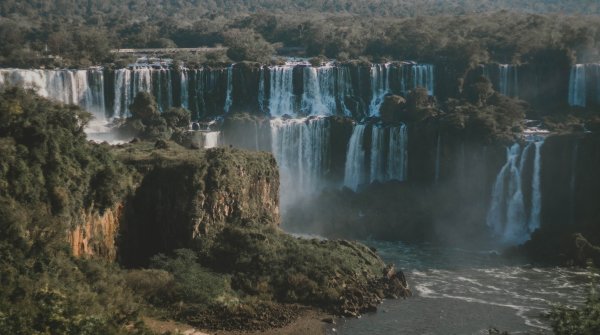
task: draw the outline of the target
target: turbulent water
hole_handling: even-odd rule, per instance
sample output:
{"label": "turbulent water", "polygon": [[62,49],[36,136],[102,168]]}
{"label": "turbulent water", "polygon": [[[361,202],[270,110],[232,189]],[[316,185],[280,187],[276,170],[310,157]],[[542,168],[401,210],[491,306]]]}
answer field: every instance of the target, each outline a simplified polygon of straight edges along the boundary
{"label": "turbulent water", "polygon": [[[497,175],[493,188],[490,207],[487,217],[487,224],[495,235],[504,243],[519,244],[529,240],[531,233],[540,227],[541,200],[540,179],[541,167],[541,147],[544,142],[543,137],[527,143],[522,147],[517,143],[508,148],[506,162]],[[534,152],[532,165],[531,163],[532,176],[530,184],[524,185],[523,175],[532,149]],[[529,187],[531,191],[531,199],[527,202],[524,195],[524,187]]]}
{"label": "turbulent water", "polygon": [[386,262],[391,262],[403,269],[414,295],[406,300],[386,300],[376,313],[365,315],[360,319],[343,319],[328,329],[327,334],[367,335],[386,334],[487,334],[491,327],[514,334],[536,333],[551,334],[549,322],[543,315],[556,303],[579,305],[583,303],[589,286],[591,273],[583,270],[562,268],[540,268],[522,264],[512,264],[502,260],[493,252],[439,247],[428,245],[412,245],[369,241],[366,243],[375,247]]}

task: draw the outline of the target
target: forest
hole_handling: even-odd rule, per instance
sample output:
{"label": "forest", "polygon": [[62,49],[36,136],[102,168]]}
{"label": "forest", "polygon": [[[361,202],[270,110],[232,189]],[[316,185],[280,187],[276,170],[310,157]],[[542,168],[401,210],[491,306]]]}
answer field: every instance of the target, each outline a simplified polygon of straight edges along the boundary
{"label": "forest", "polygon": [[[205,55],[194,60],[201,62],[212,60],[227,62],[244,60],[267,62],[279,53],[291,48],[301,50],[300,55],[308,57],[322,56],[341,60],[362,58],[373,61],[391,59],[414,60],[430,62],[442,61],[467,66],[486,62],[525,63],[560,54],[572,62],[587,62],[598,60],[597,47],[600,37],[598,17],[586,15],[597,13],[600,7],[595,1],[463,1],[452,7],[453,2],[375,1],[322,1],[290,2],[260,1],[250,5],[240,1],[210,2],[171,1],[165,2],[130,1],[126,5],[112,1],[90,1],[84,6],[66,1],[49,2],[29,1],[22,2],[4,1],[0,6],[0,65],[15,67],[77,67],[112,63],[117,59],[109,50],[117,48],[141,48],[192,47],[224,45],[238,52]],[[293,15],[300,12],[308,15]]]}

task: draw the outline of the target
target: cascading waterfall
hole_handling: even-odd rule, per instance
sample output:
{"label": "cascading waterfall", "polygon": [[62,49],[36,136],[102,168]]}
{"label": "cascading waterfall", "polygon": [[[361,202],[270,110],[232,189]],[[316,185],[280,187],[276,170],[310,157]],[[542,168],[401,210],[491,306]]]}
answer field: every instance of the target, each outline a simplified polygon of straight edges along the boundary
{"label": "cascading waterfall", "polygon": [[212,131],[210,132],[200,132],[202,135],[203,143],[203,147],[206,148],[211,148],[218,147],[220,143],[220,132],[218,131]]}
{"label": "cascading waterfall", "polygon": [[498,88],[500,93],[506,96],[514,97],[518,97],[519,93],[518,86],[518,68],[516,65],[506,64],[499,64],[498,67],[499,67]]}
{"label": "cascading waterfall", "polygon": [[272,117],[279,117],[289,113],[291,115],[295,113],[295,97],[293,91],[293,70],[294,66],[290,64],[288,64],[281,66],[274,66],[269,68],[270,82],[269,112]]}
{"label": "cascading waterfall", "polygon": [[366,167],[365,161],[366,151],[364,147],[364,132],[366,128],[366,125],[360,124],[355,124],[352,134],[349,141],[345,166],[344,186],[356,191],[360,185],[364,184],[366,180]]}
{"label": "cascading waterfall", "polygon": [[570,106],[586,107],[586,68],[585,64],[577,64],[571,67],[569,86],[569,90],[568,101]]}
{"label": "cascading waterfall", "polygon": [[373,125],[371,129],[370,147],[365,147],[365,133],[366,125],[355,124],[348,146],[345,167],[344,186],[352,189],[356,191],[360,186],[368,182],[396,180],[401,181],[406,180],[408,156],[407,146],[408,146],[407,126],[403,124],[399,126],[389,127],[384,127]]}
{"label": "cascading waterfall", "polygon": [[389,72],[390,64],[386,63],[387,64],[375,64],[371,65],[370,73],[372,98],[369,107],[369,116],[378,116],[380,108],[384,101],[385,96],[389,93],[390,89],[389,82]]}
{"label": "cascading waterfall", "polygon": [[336,110],[335,86],[336,69],[331,63],[326,65],[318,67],[308,66],[304,67],[303,90],[301,105],[301,113],[305,115],[320,115],[322,116],[335,114]]}
{"label": "cascading waterfall", "polygon": [[[76,103],[98,115],[105,115],[109,117],[129,117],[129,107],[138,92],[148,92],[154,96],[161,112],[171,107],[181,107],[192,110],[194,118],[209,114],[217,115],[228,112],[234,103],[236,70],[234,65],[221,69],[201,68],[192,70],[182,66],[178,70],[141,64],[126,68],[114,70],[113,74],[105,77],[105,71],[100,68],[84,70],[33,70],[1,69],[0,83],[30,88],[35,87],[40,95],[67,103]],[[291,116],[324,115],[377,115],[386,94],[403,94],[417,86],[426,88],[433,95],[433,66],[425,64],[373,64],[369,70],[370,74],[369,87],[361,79],[363,68],[358,67],[355,76],[350,65],[332,63],[315,67],[304,61],[289,61],[285,65],[262,67],[259,74],[257,104],[260,112],[276,117],[287,114]],[[104,92],[105,87],[112,87],[113,92]],[[110,104],[104,103],[107,96],[111,99]],[[113,110],[106,110],[106,105],[111,105]],[[365,99],[370,99],[368,105],[364,106]]]}
{"label": "cascading waterfall", "polygon": [[124,117],[129,115],[129,106],[133,101],[137,93],[142,92],[152,93],[152,69],[147,67],[137,67],[132,69],[120,69],[115,71],[115,85],[114,116],[119,117]]}
{"label": "cascading waterfall", "polygon": [[529,232],[533,232],[540,227],[540,216],[542,203],[541,200],[541,182],[540,178],[541,166],[541,148],[544,142],[543,139],[534,142],[535,150],[533,169],[532,188],[532,192],[531,207],[528,225]]}
{"label": "cascading waterfall", "polygon": [[399,72],[400,93],[405,96],[412,90],[419,87],[427,90],[428,95],[434,95],[435,80],[434,79],[434,66],[430,64],[420,64],[406,63],[401,65]]}
{"label": "cascading waterfall", "polygon": [[284,208],[293,202],[296,197],[308,196],[320,190],[321,186],[321,176],[326,169],[329,143],[329,124],[327,119],[321,118],[285,120],[278,118],[271,120],[272,151],[280,167],[281,179],[281,201]]}
{"label": "cascading waterfall", "polygon": [[382,182],[385,178],[385,173],[384,156],[385,152],[383,151],[385,143],[385,128],[376,126],[373,126],[372,129],[370,159],[371,157],[370,168],[370,182],[378,181]]}
{"label": "cascading waterfall", "polygon": [[67,104],[77,104],[85,108],[94,114],[98,118],[104,119],[105,112],[103,75],[101,69],[93,68],[87,70],[38,70],[0,69],[0,86],[7,85],[16,86],[34,90],[40,95]]}
{"label": "cascading waterfall", "polygon": [[427,64],[416,64],[412,65],[413,79],[413,88],[421,87],[426,89],[430,96],[434,95],[434,72],[433,65]]}
{"label": "cascading waterfall", "polygon": [[[539,228],[540,224],[541,200],[540,180],[541,164],[541,148],[544,141],[538,139],[533,142],[529,142],[522,151],[519,143],[507,148],[507,161],[500,171],[493,186],[491,204],[487,216],[487,224],[495,235],[504,243],[520,244],[528,240],[532,232]],[[533,147],[535,149],[532,175],[531,190],[531,202],[528,216],[523,194],[522,176],[528,154]]]}
{"label": "cascading waterfall", "polygon": [[354,95],[352,84],[352,78],[350,72],[349,67],[345,66],[339,66],[335,67],[337,75],[336,76],[336,92],[339,109],[343,115],[349,117],[353,115],[350,110],[346,105],[346,97]]}
{"label": "cascading waterfall", "polygon": [[264,68],[261,66],[259,70],[259,80],[258,95],[257,99],[258,99],[259,112],[264,114],[265,110],[265,83]]}
{"label": "cascading waterfall", "polygon": [[233,103],[232,90],[233,92],[233,64],[227,68],[227,85],[226,98],[224,108],[224,112],[225,114],[229,113],[231,107]]}
{"label": "cascading waterfall", "polygon": [[180,104],[182,108],[189,109],[189,85],[188,70],[184,68],[180,68]]}
{"label": "cascading waterfall", "polygon": [[403,124],[399,126],[390,128],[389,144],[388,149],[387,176],[387,180],[394,180],[403,181],[407,180],[408,152],[408,134],[406,125]]}

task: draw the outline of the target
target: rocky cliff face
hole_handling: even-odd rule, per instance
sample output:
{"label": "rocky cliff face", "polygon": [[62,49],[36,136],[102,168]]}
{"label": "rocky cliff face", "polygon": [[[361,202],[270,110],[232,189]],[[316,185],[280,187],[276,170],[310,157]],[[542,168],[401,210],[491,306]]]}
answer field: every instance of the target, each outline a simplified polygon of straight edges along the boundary
{"label": "rocky cliff face", "polygon": [[123,203],[118,203],[112,208],[107,209],[102,213],[90,210],[84,210],[81,217],[83,224],[78,226],[68,232],[68,239],[73,255],[77,257],[97,257],[110,260],[115,260],[117,253],[115,242],[122,216],[123,210]]}
{"label": "rocky cliff face", "polygon": [[230,149],[212,149],[204,152],[187,150],[174,154],[156,155],[148,152],[128,161],[143,173],[139,187],[126,203],[118,242],[119,258],[124,264],[131,265],[142,264],[151,256],[161,252],[167,252],[177,248],[202,247],[228,224],[239,225],[266,225],[277,226],[279,222],[279,201],[278,197],[279,177],[275,161],[271,154]]}

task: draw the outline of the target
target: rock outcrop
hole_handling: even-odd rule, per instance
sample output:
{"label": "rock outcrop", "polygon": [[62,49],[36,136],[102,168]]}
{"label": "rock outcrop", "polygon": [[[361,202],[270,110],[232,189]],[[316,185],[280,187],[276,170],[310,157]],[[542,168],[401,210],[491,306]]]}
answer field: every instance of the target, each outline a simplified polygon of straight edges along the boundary
{"label": "rock outcrop", "polygon": [[[279,178],[276,162],[271,154],[262,152],[250,152],[234,149],[211,149],[203,151],[174,148],[157,155],[150,150],[143,152],[133,159],[126,158],[126,164],[132,164],[142,175],[139,186],[127,201],[124,210],[124,218],[120,230],[119,251],[121,262],[130,265],[142,264],[151,256],[161,252],[167,252],[177,248],[186,248],[209,241],[207,237],[216,235],[226,224],[249,225],[268,225],[277,226],[279,222],[279,204],[278,200]],[[128,157],[122,152],[121,157]]]}
{"label": "rock outcrop", "polygon": [[68,238],[73,255],[77,257],[96,257],[115,261],[117,253],[115,242],[122,216],[123,210],[123,203],[118,203],[112,208],[107,209],[102,213],[98,213],[97,211],[87,210],[82,213],[82,225],[78,225],[73,229],[68,232]]}

